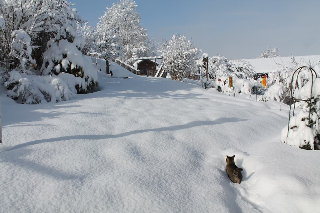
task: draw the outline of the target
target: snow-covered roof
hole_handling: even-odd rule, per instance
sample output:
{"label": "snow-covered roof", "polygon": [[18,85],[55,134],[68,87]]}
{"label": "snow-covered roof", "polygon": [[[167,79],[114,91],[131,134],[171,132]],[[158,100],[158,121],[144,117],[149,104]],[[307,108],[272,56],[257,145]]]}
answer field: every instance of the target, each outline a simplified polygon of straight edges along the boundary
{"label": "snow-covered roof", "polygon": [[135,60],[149,60],[162,59],[162,56],[155,56],[153,57],[142,57]]}

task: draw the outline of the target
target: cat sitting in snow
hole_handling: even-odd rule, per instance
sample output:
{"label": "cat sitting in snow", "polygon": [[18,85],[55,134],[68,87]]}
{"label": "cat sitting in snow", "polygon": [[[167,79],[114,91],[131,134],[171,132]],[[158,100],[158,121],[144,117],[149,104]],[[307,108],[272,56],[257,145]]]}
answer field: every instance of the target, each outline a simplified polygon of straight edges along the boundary
{"label": "cat sitting in snow", "polygon": [[235,164],[234,159],[235,155],[234,155],[230,157],[229,156],[225,156],[227,157],[226,160],[227,165],[226,166],[226,172],[230,180],[235,183],[239,183],[240,184],[242,180],[242,176],[241,171],[243,170],[242,168],[238,168]]}

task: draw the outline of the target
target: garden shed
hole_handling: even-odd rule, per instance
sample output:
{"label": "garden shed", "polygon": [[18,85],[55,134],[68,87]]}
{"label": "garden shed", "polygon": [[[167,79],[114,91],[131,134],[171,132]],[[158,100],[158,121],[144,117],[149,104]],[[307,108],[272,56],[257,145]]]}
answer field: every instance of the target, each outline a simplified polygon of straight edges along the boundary
{"label": "garden shed", "polygon": [[149,59],[141,59],[136,62],[136,66],[139,71],[140,71],[140,75],[155,76],[156,72],[157,64],[156,62]]}

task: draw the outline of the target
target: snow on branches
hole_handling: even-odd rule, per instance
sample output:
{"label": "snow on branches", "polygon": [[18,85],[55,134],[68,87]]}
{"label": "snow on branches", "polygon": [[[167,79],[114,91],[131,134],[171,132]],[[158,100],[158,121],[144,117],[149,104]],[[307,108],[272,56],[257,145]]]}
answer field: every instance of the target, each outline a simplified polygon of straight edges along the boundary
{"label": "snow on branches", "polygon": [[136,12],[137,4],[132,0],[120,0],[120,2],[113,4],[111,8],[107,7],[105,14],[101,17],[96,30],[97,35],[97,39],[96,43],[98,47],[98,51],[103,59],[112,59],[120,57],[122,61],[129,63],[133,62],[132,59],[141,57],[145,56],[148,51],[148,41],[147,34],[145,29],[141,27],[141,21],[140,15]]}
{"label": "snow on branches", "polygon": [[184,36],[179,35],[175,35],[168,41],[164,42],[161,49],[163,60],[163,69],[168,71],[172,78],[176,80],[182,80],[196,70],[196,61],[200,52],[200,50],[195,47],[193,43]]}
{"label": "snow on branches", "polygon": [[69,2],[65,0],[54,1],[46,0],[6,0],[1,4],[0,13],[1,34],[0,37],[0,48],[4,50],[0,54],[0,61],[4,64],[9,65],[6,70],[10,70],[4,75],[4,81],[8,91],[8,95],[22,103],[41,103],[51,101],[55,101],[68,100],[74,93],[84,93],[92,89],[97,86],[97,71],[91,63],[90,59],[81,54],[81,50],[85,44],[83,38],[78,36],[77,31],[77,24],[83,21]]}
{"label": "snow on branches", "polygon": [[55,41],[54,40],[48,43],[48,50],[44,54],[44,64],[41,70],[43,75],[59,75],[60,73],[64,73],[73,74],[74,78],[79,79],[76,85],[71,84],[76,87],[78,93],[84,93],[88,90],[93,89],[97,84],[98,78],[97,73],[97,69],[93,66],[89,57],[81,55],[82,54],[75,44],[76,43],[82,43],[77,41],[82,38],[75,37],[74,43],[70,43],[69,41],[64,39]]}
{"label": "snow on branches", "polygon": [[278,57],[279,55],[279,49],[277,48],[270,48],[264,51],[260,54],[260,58],[271,58]]}
{"label": "snow on branches", "polygon": [[10,55],[20,61],[20,65],[23,70],[28,68],[31,64],[32,62],[35,63],[31,56],[32,50],[30,43],[31,43],[31,39],[30,37],[25,31],[21,30],[16,30],[12,32],[12,36],[11,49]]}

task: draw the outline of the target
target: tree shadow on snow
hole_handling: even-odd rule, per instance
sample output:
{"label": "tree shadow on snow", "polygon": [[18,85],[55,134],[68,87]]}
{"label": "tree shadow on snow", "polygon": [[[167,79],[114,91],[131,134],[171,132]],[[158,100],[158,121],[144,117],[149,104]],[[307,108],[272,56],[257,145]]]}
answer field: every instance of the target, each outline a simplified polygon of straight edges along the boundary
{"label": "tree shadow on snow", "polygon": [[71,101],[67,102],[63,102],[58,104],[54,103],[41,104],[35,105],[22,104],[10,105],[3,105],[1,110],[4,112],[10,112],[8,113],[2,113],[2,118],[1,122],[3,127],[10,126],[14,127],[15,126],[30,126],[29,122],[41,121],[43,118],[47,118],[52,119],[60,116],[64,113],[60,109],[68,108],[67,109],[82,107],[80,106],[82,105],[69,104],[75,101]]}
{"label": "tree shadow on snow", "polygon": [[[45,143],[53,143],[62,141],[77,140],[103,140],[119,138],[139,134],[151,132],[158,132],[177,131],[186,129],[190,129],[194,127],[209,126],[219,125],[224,123],[237,122],[245,121],[246,120],[233,117],[231,118],[220,118],[216,120],[212,121],[196,121],[181,125],[180,125],[150,129],[135,130],[114,135],[82,135],[66,136],[55,138],[45,139],[32,141],[14,146],[0,152],[0,160],[6,162],[10,163],[29,170],[52,177],[58,180],[63,180],[76,179],[81,181],[83,177],[78,176],[66,173],[58,170],[54,168],[36,163],[29,160],[24,157],[29,156],[33,150],[29,149],[29,147]],[[192,153],[196,156],[193,157],[199,158],[199,153]],[[194,163],[196,168],[198,162],[196,161],[192,163]],[[14,151],[14,153],[11,152]]]}
{"label": "tree shadow on snow", "polygon": [[155,128],[153,129],[147,129],[135,130],[118,134],[114,135],[82,135],[66,136],[55,138],[45,139],[32,141],[14,146],[2,152],[6,152],[14,150],[44,143],[53,142],[65,141],[72,140],[95,140],[114,139],[139,134],[150,132],[158,132],[175,131],[194,128],[195,127],[220,125],[218,124],[237,122],[246,121],[245,119],[241,119],[233,117],[229,118],[220,118],[216,120],[212,121],[195,121],[185,124],[175,126]]}
{"label": "tree shadow on snow", "polygon": [[6,162],[20,167],[46,176],[51,177],[57,180],[78,180],[80,181],[84,179],[84,176],[80,176],[61,171],[55,168],[49,166],[43,165],[28,159],[26,158],[34,151],[26,148],[22,148],[24,149],[18,150],[14,153],[5,152],[1,153],[0,157],[0,161]]}

